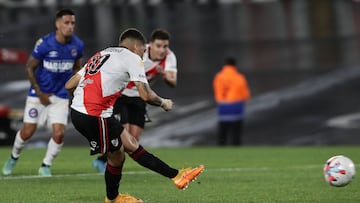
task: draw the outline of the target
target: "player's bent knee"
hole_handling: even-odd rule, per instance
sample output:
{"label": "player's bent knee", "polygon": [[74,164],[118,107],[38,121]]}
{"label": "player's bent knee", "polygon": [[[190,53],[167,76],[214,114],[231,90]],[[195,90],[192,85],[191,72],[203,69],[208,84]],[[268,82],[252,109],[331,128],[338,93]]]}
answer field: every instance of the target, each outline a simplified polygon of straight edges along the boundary
{"label": "player's bent knee", "polygon": [[123,144],[124,148],[124,149],[127,153],[131,153],[135,151],[139,146],[139,144],[136,138],[130,134],[129,134],[125,129],[121,135],[121,140]]}

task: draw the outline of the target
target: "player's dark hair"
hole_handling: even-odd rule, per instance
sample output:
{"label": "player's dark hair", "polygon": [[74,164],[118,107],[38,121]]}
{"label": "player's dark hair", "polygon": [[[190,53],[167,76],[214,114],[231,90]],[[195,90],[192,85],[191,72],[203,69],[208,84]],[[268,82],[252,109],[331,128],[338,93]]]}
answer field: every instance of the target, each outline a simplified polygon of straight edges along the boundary
{"label": "player's dark hair", "polygon": [[170,40],[170,33],[163,29],[156,29],[152,32],[150,41],[155,41],[156,39],[161,40]]}
{"label": "player's dark hair", "polygon": [[236,66],[236,59],[232,57],[229,57],[225,59],[225,64],[227,65],[231,65]]}
{"label": "player's dark hair", "polygon": [[144,35],[138,30],[134,28],[129,28],[122,32],[119,38],[119,42],[121,43],[122,42],[126,39],[131,39],[140,41],[143,44],[147,43],[146,42]]}
{"label": "player's dark hair", "polygon": [[70,9],[63,9],[59,10],[56,14],[56,19],[62,18],[64,15],[75,15],[75,13]]}

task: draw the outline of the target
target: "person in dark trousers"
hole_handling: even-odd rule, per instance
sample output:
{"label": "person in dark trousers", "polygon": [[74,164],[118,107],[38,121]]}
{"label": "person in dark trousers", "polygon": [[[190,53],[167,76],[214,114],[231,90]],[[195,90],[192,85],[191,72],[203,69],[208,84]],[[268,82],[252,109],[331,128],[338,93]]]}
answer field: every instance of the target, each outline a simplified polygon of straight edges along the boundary
{"label": "person in dark trousers", "polygon": [[232,145],[242,145],[242,138],[243,124],[245,117],[245,104],[250,98],[250,92],[247,81],[244,75],[237,70],[236,61],[234,58],[227,58],[223,67],[221,71],[216,74],[213,81],[213,85],[214,97],[217,104],[218,114],[218,145],[226,145],[229,138]]}

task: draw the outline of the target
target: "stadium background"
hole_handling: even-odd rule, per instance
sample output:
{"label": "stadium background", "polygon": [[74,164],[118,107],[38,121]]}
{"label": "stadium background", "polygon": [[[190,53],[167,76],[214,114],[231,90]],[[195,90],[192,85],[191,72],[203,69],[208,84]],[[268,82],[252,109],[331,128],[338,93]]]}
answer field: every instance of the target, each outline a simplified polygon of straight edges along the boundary
{"label": "stadium background", "polygon": [[[137,27],[148,37],[153,28],[163,27],[172,33],[171,48],[177,54],[179,74],[179,83],[177,89],[171,89],[157,83],[154,88],[161,95],[173,98],[176,104],[174,111],[166,113],[159,109],[150,107],[149,111],[152,121],[147,127],[141,141],[145,145],[154,147],[166,146],[215,145],[216,113],[211,84],[214,74],[220,69],[224,57],[233,55],[237,58],[240,68],[248,78],[253,97],[248,105],[244,139],[244,145],[355,145],[360,143],[359,135],[360,127],[359,123],[360,51],[359,37],[360,31],[360,3],[354,0],[231,0],[165,1],[157,0],[139,1],[135,0],[101,1],[76,0],[72,1],[40,0],[0,0],[0,81],[1,87],[0,102],[19,113],[23,107],[28,85],[24,69],[24,55],[30,53],[36,39],[54,29],[54,14],[58,8],[67,7],[74,9],[77,16],[76,34],[85,41],[85,53],[84,60],[96,51],[108,46],[116,45],[119,33],[129,27]],[[70,124],[66,134],[66,145],[82,145],[86,143]],[[30,142],[28,146],[44,146],[48,138],[48,131],[40,130]],[[18,128],[20,122],[13,122],[11,127]]]}

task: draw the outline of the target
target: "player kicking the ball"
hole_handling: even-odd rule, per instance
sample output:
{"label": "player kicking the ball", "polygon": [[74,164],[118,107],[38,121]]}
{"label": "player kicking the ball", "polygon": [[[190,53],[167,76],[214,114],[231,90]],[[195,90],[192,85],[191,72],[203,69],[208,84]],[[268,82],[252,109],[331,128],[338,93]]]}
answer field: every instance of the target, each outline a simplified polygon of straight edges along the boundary
{"label": "player kicking the ball", "polygon": [[112,47],[102,50],[91,57],[81,70],[66,83],[66,89],[73,93],[73,98],[71,108],[71,115],[72,121],[75,127],[89,142],[91,156],[99,153],[106,154],[108,159],[106,167],[105,176],[106,192],[105,203],[134,203],[143,202],[142,200],[125,194],[119,194],[119,187],[122,174],[122,170],[125,159],[125,151],[130,157],[141,165],[172,180],[178,189],[183,189],[187,187],[190,182],[196,179],[204,169],[203,164],[197,167],[178,170],[171,167],[161,160],[143,148],[135,138],[112,116],[113,112],[113,106],[116,100],[127,85],[133,83],[137,88],[141,98],[149,104],[161,107],[166,111],[172,110],[173,100],[161,98],[149,87],[141,58],[145,50],[145,39],[141,32],[135,29],[127,29],[120,35],[119,44],[120,47]]}
{"label": "player kicking the ball", "polygon": [[[177,81],[177,61],[174,52],[169,48],[170,40],[170,33],[163,29],[156,29],[151,32],[150,43],[146,45],[146,50],[143,56],[144,67],[147,79],[151,86],[156,80],[162,79],[169,87],[176,87]],[[149,118],[146,112],[146,102],[142,100],[136,87],[134,86],[125,89],[115,103],[113,113],[120,118],[120,123],[139,141],[142,133],[145,127],[146,118]],[[93,167],[100,173],[104,173],[106,168],[106,155],[102,155],[94,159],[92,163]]]}

